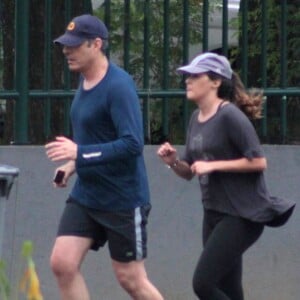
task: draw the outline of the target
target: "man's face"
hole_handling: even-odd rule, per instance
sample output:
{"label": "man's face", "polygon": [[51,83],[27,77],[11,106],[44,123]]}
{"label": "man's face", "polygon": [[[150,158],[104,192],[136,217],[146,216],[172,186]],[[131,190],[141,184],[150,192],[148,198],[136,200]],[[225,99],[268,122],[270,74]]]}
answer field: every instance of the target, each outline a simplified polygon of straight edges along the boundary
{"label": "man's face", "polygon": [[99,43],[96,38],[95,40],[86,41],[80,45],[78,46],[73,47],[67,46],[63,46],[63,52],[67,60],[68,66],[71,71],[80,72],[84,73],[89,68],[93,62],[96,56],[98,56],[100,52]]}

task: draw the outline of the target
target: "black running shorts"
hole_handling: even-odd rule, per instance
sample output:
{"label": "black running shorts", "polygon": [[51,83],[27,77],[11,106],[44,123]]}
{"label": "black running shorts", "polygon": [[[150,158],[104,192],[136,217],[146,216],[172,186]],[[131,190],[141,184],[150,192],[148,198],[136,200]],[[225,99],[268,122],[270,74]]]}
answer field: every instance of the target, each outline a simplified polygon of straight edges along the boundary
{"label": "black running shorts", "polygon": [[91,249],[97,251],[100,247],[104,246],[107,240],[111,258],[120,262],[127,262],[144,259],[147,254],[147,235],[146,228],[148,216],[151,208],[150,204],[145,205],[128,211],[122,211],[110,212],[91,209],[83,206],[77,203],[72,199],[68,199],[60,221],[57,236],[77,236],[91,238],[93,241]]}

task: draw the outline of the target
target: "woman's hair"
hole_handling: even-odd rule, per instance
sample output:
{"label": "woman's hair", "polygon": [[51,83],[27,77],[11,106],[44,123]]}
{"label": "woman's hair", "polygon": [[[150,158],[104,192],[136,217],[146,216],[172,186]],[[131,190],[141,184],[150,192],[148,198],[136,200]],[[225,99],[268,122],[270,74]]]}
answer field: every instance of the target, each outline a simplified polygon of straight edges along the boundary
{"label": "woman's hair", "polygon": [[263,90],[253,88],[248,90],[246,90],[238,74],[234,72],[232,76],[232,79],[228,79],[221,76],[213,72],[208,72],[207,75],[212,80],[221,80],[222,82],[218,90],[218,97],[229,101],[233,103],[239,107],[250,119],[258,119],[262,117],[263,94]]}

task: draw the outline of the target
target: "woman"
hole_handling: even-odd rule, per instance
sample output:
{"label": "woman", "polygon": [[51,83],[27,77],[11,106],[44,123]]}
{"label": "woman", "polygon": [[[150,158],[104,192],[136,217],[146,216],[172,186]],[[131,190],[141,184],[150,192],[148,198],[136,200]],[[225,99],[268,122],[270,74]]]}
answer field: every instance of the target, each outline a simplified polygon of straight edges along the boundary
{"label": "woman", "polygon": [[157,153],[168,166],[180,177],[189,180],[196,174],[199,178],[204,209],[203,230],[203,250],[196,267],[193,279],[193,288],[196,295],[202,300],[219,300],[224,299],[243,300],[242,279],[242,255],[261,235],[266,224],[274,226],[282,225],[289,217],[296,203],[270,196],[266,187],[263,172],[268,166],[254,128],[249,119],[256,119],[261,116],[262,102],[262,93],[258,90],[252,90],[248,94],[238,76],[233,71],[226,57],[212,53],[199,54],[189,65],[178,68],[178,72],[186,74],[186,98],[195,102],[198,107],[191,116],[184,153],[179,159],[176,149],[168,143],[161,145]]}

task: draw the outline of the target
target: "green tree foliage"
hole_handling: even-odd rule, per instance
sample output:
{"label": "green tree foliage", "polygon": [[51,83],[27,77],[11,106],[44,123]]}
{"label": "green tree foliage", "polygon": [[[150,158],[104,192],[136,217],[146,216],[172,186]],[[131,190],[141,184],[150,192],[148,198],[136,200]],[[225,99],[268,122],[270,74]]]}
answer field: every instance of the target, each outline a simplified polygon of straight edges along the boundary
{"label": "green tree foliage", "polygon": [[[256,62],[261,62],[263,50],[266,54],[266,72],[267,74],[266,87],[291,87],[296,86],[299,82],[300,66],[299,62],[300,52],[300,38],[299,34],[300,26],[300,13],[299,9],[300,5],[300,0],[287,1],[286,12],[286,24],[284,29],[283,18],[283,1],[273,0],[265,0],[265,12],[266,19],[263,20],[262,1],[258,0],[246,1],[248,4],[247,20],[248,50],[247,48],[249,64],[248,86],[262,86],[262,76],[263,66]],[[237,33],[242,40],[242,16],[240,12],[239,21],[235,22],[239,27]],[[262,48],[263,28],[263,23],[265,26],[266,50]],[[238,47],[234,53],[234,57],[240,57],[243,51],[242,47]],[[282,68],[286,68],[287,72],[287,77],[282,78]],[[285,65],[280,62],[285,57],[287,61],[282,61]],[[281,52],[286,47],[286,53]],[[245,1],[241,0],[241,7]]]}
{"label": "green tree foliage", "polygon": [[[300,77],[300,20],[300,0],[286,1],[286,8],[284,2],[279,0],[266,0],[264,13],[266,18],[263,21],[262,1],[258,0],[249,1],[241,0],[241,8],[247,1],[248,7],[247,17],[248,53],[248,72],[246,75],[249,87],[278,88],[288,88],[299,87]],[[300,97],[288,97],[287,104],[287,140],[283,135],[283,130],[280,119],[282,110],[283,101],[281,97],[275,96],[271,96],[267,98],[268,121],[268,138],[265,142],[276,143],[298,143],[300,140],[300,128],[299,124],[300,110]],[[233,53],[233,59],[240,61],[244,49],[238,47]],[[238,22],[239,26],[237,33],[240,39],[243,39],[242,31],[242,14],[240,14]],[[266,65],[262,65],[262,59],[264,53],[266,60]],[[263,38],[265,35],[265,49],[263,46]]]}
{"label": "green tree foliage", "polygon": [[[185,1],[164,1],[160,0],[146,1],[130,1],[130,7],[126,11],[126,0],[106,1],[96,13],[101,19],[105,20],[105,6],[109,1],[110,18],[108,23],[110,34],[110,57],[127,69],[134,78],[139,89],[152,90],[164,90],[184,88],[184,83],[181,76],[176,73],[177,67],[187,62],[190,48],[196,45],[199,53],[201,51],[202,31],[202,0],[194,0],[188,1],[188,32],[184,34],[184,7]],[[183,112],[187,104],[185,99],[174,99],[152,98],[150,102],[149,143],[155,144],[167,139],[177,143],[184,143],[184,125]],[[163,111],[167,111],[169,116],[166,133],[163,128],[162,119]],[[214,9],[220,1],[210,1],[210,8]],[[145,43],[149,46],[146,53],[144,47]],[[126,55],[126,47],[129,47],[129,56]],[[145,30],[149,31],[145,37]],[[193,106],[189,102],[188,106]],[[165,29],[169,30],[167,34]]]}
{"label": "green tree foliage", "polygon": [[[87,11],[88,3],[91,8],[91,3],[85,0],[76,1],[54,0],[51,1],[51,28],[46,28],[46,1],[29,0],[28,3],[30,9],[29,24],[29,72],[28,77],[29,89],[33,90],[52,89],[63,89],[67,87],[66,78],[64,78],[64,60],[60,47],[53,47],[52,40],[63,32],[68,21],[66,18],[70,18],[83,13]],[[30,99],[27,112],[29,121],[29,143],[38,144],[44,143],[49,137],[49,131],[53,134],[62,134],[65,120],[68,116],[65,112],[68,101],[61,101],[61,98],[53,100],[50,106],[48,99],[34,97]],[[15,88],[16,69],[15,71],[15,34],[16,27],[15,20],[15,13],[17,0],[0,0],[0,33],[2,42],[3,56],[0,60],[3,64],[2,83],[1,89],[12,90]],[[16,100],[12,99],[6,100],[1,98],[1,103],[5,102],[4,127],[4,133],[1,137],[1,119],[0,122],[0,139],[3,144],[8,144],[13,140],[14,112]],[[77,77],[73,76],[70,81],[73,88],[77,82]],[[50,49],[50,56],[45,61],[47,44]],[[51,116],[49,121],[51,124],[46,124],[45,119],[48,112]],[[47,29],[50,34],[47,38],[46,33]]]}
{"label": "green tree foliage", "polygon": [[[202,51],[203,25],[203,0],[179,0],[144,0],[116,0],[110,1],[106,0],[95,13],[108,25],[110,33],[109,55],[111,59],[127,69],[134,78],[140,91],[164,91],[172,94],[172,90],[184,89],[184,79],[176,73],[176,68],[186,62],[195,53]],[[236,70],[241,70],[242,56],[245,52],[248,60],[247,71],[247,86],[251,86],[271,88],[299,86],[300,62],[299,64],[300,50],[300,0],[287,1],[286,28],[286,39],[284,39],[282,28],[282,6],[285,1],[275,0],[240,0],[241,7],[246,3],[248,7],[247,18],[247,49],[238,48],[229,50],[230,57]],[[60,47],[51,47],[51,60],[46,64],[44,60],[47,43],[45,33],[45,1],[30,0],[30,21],[29,62],[30,66],[29,77],[30,89],[63,89],[76,88],[77,77],[68,73],[64,65]],[[183,97],[165,98],[160,95],[155,98],[142,98],[143,112],[149,112],[146,135],[149,143],[158,143],[166,139],[176,143],[184,143],[185,130],[190,112],[195,107]],[[59,134],[68,134],[68,111],[71,99],[44,99],[35,97],[30,99],[28,108],[29,116],[29,143],[42,144],[51,136]],[[1,40],[0,63],[3,67],[1,87],[7,90],[13,90],[15,77],[14,58],[15,0],[0,0]],[[67,16],[73,17],[86,11],[86,5],[89,1],[74,1],[52,0],[51,41],[65,29]],[[268,142],[283,142],[278,138],[282,135],[279,118],[282,104],[281,99],[272,96],[268,98],[268,125],[271,138]],[[295,140],[300,140],[300,128],[299,124],[300,110],[299,97],[288,97],[288,135]],[[13,118],[16,101],[0,99],[6,103],[4,136],[2,143],[7,144],[13,139]],[[262,52],[262,21],[263,17],[262,3],[266,3],[265,15],[267,19],[266,28],[266,78],[263,77]],[[234,23],[237,27],[237,39],[241,40],[243,32],[241,26],[241,15]],[[220,9],[223,0],[208,1],[211,10]],[[187,29],[184,29],[184,12],[187,8]],[[164,112],[168,115],[167,123],[162,122]],[[281,65],[283,57],[287,58]]]}

